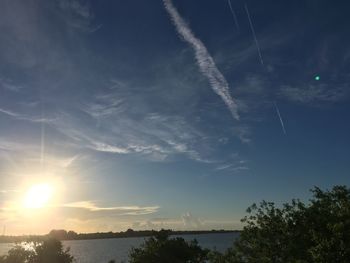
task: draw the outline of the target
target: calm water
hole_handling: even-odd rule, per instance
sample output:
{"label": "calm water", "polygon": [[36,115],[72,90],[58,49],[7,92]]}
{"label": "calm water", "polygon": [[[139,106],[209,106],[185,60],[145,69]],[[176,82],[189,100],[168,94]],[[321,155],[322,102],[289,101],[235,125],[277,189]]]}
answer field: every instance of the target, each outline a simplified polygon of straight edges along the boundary
{"label": "calm water", "polygon": [[[143,243],[144,238],[121,238],[117,239],[106,239],[90,240],[68,241],[63,242],[65,247],[71,247],[71,254],[76,258],[78,263],[108,263],[109,260],[114,259],[119,263],[121,261],[127,261],[128,252],[132,247],[136,247]],[[232,245],[233,240],[237,238],[237,233],[227,233],[223,234],[214,234],[192,235],[181,236],[186,240],[196,239],[203,248],[215,249],[222,252]],[[9,249],[14,245],[12,244],[0,244],[0,255],[6,254]]]}

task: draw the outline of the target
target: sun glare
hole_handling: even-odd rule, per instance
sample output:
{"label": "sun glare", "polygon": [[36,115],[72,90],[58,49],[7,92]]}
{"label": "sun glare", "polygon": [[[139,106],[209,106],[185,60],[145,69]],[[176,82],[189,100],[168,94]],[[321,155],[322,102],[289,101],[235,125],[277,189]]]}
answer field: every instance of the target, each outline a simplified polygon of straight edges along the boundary
{"label": "sun glare", "polygon": [[24,207],[30,209],[36,209],[44,207],[47,205],[53,193],[53,189],[51,185],[43,183],[44,184],[39,184],[33,185],[29,188],[24,198]]}

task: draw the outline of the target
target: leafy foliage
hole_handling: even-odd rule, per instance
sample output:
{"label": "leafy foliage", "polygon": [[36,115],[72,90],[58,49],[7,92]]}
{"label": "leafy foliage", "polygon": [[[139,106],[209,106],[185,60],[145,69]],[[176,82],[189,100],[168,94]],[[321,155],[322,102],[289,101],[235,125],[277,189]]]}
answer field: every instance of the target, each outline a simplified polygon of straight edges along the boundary
{"label": "leafy foliage", "polygon": [[158,262],[167,263],[196,263],[205,262],[206,258],[207,258],[208,250],[202,249],[198,244],[196,240],[187,243],[184,239],[179,237],[175,238],[169,238],[169,231],[162,230],[158,232],[154,232],[154,236],[145,241],[145,243],[139,248],[133,248],[130,253],[129,258],[129,263],[160,263]]}
{"label": "leafy foliage", "polygon": [[0,257],[0,263],[70,263],[74,262],[74,258],[69,254],[69,249],[64,250],[61,242],[55,239],[49,239],[40,243],[35,243],[33,249],[27,250],[23,246],[17,245],[9,251],[8,255]]}
{"label": "leafy foliage", "polygon": [[304,204],[299,200],[294,200],[290,203],[284,204],[282,208],[277,208],[274,203],[265,201],[261,202],[259,206],[255,205],[251,206],[247,211],[250,214],[242,220],[246,225],[240,235],[234,246],[225,253],[225,255],[215,254],[211,254],[211,262],[224,263],[228,262],[237,263],[254,263],[252,262],[267,263],[341,263],[350,262],[350,190],[344,186],[336,186],[330,191],[323,191],[316,187],[312,190],[313,196],[308,205]]}

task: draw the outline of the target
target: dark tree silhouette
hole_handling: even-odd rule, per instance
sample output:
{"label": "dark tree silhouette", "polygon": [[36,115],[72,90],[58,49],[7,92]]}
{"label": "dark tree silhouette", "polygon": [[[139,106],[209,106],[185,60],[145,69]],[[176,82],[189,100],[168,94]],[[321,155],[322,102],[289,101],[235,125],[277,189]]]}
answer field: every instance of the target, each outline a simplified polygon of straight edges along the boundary
{"label": "dark tree silhouette", "polygon": [[256,263],[254,262],[265,263],[345,263],[350,262],[350,190],[344,186],[336,186],[330,191],[323,191],[316,187],[312,190],[313,197],[307,205],[299,200],[294,200],[290,203],[284,204],[282,208],[277,208],[274,203],[262,201],[259,206],[255,205],[251,206],[247,211],[250,214],[242,220],[246,225],[232,248],[223,255],[219,253],[210,254],[211,262],[220,263]]}
{"label": "dark tree silhouette", "polygon": [[2,256],[0,259],[0,263],[70,263],[74,262],[74,258],[69,254],[69,249],[64,250],[62,244],[59,240],[53,239],[49,239],[40,243],[34,244],[33,250],[27,250],[22,246],[18,245],[11,249],[6,256]]}
{"label": "dark tree silhouette", "polygon": [[160,263],[158,262],[167,263],[196,263],[205,262],[206,258],[207,258],[208,250],[202,249],[198,244],[196,240],[190,242],[186,242],[183,238],[169,238],[170,231],[162,230],[158,232],[154,232],[154,236],[149,238],[140,248],[133,248],[130,253],[129,258],[129,263]]}
{"label": "dark tree silhouette", "polygon": [[68,238],[68,234],[66,230],[51,230],[48,235],[48,237],[53,238],[51,239],[63,240],[67,240]]}

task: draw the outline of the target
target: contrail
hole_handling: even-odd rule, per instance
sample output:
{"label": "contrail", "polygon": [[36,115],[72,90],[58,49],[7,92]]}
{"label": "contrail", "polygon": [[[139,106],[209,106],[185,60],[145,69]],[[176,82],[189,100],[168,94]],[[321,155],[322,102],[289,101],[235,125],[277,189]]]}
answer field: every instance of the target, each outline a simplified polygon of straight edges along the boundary
{"label": "contrail", "polygon": [[232,98],[229,92],[229,87],[227,82],[225,78],[216,66],[216,65],[205,46],[200,39],[196,38],[189,27],[184,20],[180,15],[174,6],[171,0],[163,0],[166,10],[169,14],[172,21],[177,30],[178,34],[192,47],[195,53],[195,57],[200,70],[203,75],[207,77],[212,88],[215,93],[220,96],[226,105],[229,109],[232,115],[235,119],[239,120],[238,107],[234,100]]}
{"label": "contrail", "polygon": [[245,8],[249,22],[250,26],[254,39],[256,45],[260,60],[261,64],[264,65],[264,64],[260,48],[256,35],[253,24],[251,18],[248,8],[247,4],[245,4]]}
{"label": "contrail", "polygon": [[279,109],[275,101],[274,104],[274,105],[278,116],[282,127],[282,129],[285,135],[286,135],[286,132],[283,120],[280,113]]}
{"label": "contrail", "polygon": [[236,14],[232,6],[231,0],[227,0],[230,10],[232,14],[233,20],[234,18],[235,25],[237,29],[238,33],[240,30],[240,28]]}

